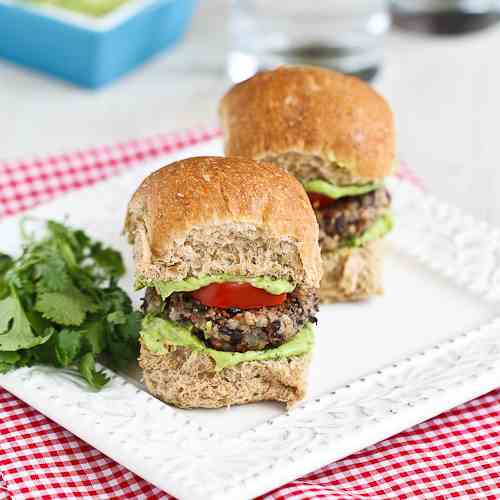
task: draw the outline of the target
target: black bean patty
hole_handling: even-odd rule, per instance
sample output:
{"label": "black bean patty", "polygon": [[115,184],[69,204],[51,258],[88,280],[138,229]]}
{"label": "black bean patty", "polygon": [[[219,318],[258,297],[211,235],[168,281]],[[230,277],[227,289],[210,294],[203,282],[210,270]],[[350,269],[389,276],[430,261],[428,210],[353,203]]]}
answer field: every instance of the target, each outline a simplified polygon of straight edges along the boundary
{"label": "black bean patty", "polygon": [[385,212],[390,205],[391,201],[389,192],[385,188],[381,188],[371,192],[361,195],[342,198],[334,202],[331,206],[321,209],[315,210],[320,228],[320,243],[328,239],[338,242],[353,237],[359,236],[369,227]]}
{"label": "black bean patty", "polygon": [[[262,350],[267,348],[276,347],[291,339],[304,325],[308,321],[316,323],[315,315],[318,310],[318,298],[315,290],[298,288],[288,295],[284,303],[280,305],[247,310],[233,308],[225,309],[205,306],[193,299],[191,293],[175,293],[165,301],[162,316],[173,321],[186,322],[195,325],[195,332],[208,346],[220,351],[245,352],[251,350]],[[161,300],[153,289],[148,289],[144,301],[144,308],[146,312],[160,313],[161,308]]]}

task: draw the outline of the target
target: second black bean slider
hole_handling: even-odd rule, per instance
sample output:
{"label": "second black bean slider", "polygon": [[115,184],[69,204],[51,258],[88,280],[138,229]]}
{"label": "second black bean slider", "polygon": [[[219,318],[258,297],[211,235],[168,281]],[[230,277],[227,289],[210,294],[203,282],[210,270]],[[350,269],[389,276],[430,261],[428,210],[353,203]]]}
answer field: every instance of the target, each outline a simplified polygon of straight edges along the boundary
{"label": "second black bean slider", "polygon": [[288,66],[261,73],[233,87],[221,100],[220,113],[227,155],[245,157],[277,164],[296,176],[303,184],[315,209],[320,227],[320,240],[324,270],[319,296],[325,301],[352,300],[362,299],[382,292],[382,264],[383,248],[382,237],[393,228],[389,194],[384,185],[384,178],[392,172],[395,165],[395,129],[392,111],[383,97],[361,80],[329,70],[315,67]]}
{"label": "second black bean slider", "polygon": [[318,245],[318,226],[306,193],[298,181],[279,167],[239,158],[197,157],[180,161],[160,169],[144,180],[129,202],[126,229],[130,241],[134,246],[137,285],[145,288],[144,309],[146,316],[142,325],[140,363],[146,385],[151,393],[165,401],[181,407],[220,407],[263,400],[275,400],[291,405],[304,396],[309,362],[313,343],[313,325],[318,307],[317,291],[321,275],[320,251]]}

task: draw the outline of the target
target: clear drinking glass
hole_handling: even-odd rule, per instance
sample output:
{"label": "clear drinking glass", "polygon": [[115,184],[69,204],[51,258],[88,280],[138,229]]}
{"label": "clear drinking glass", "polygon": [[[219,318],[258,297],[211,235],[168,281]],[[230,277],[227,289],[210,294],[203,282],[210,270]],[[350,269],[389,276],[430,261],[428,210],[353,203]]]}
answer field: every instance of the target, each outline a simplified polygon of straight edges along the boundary
{"label": "clear drinking glass", "polygon": [[500,21],[500,0],[392,0],[391,7],[394,24],[403,29],[447,35],[458,34],[475,31],[488,27]]}
{"label": "clear drinking glass", "polygon": [[273,68],[282,64],[308,64],[324,66],[361,77],[368,80],[375,75],[381,63],[383,38],[390,26],[390,18],[386,0],[237,0],[233,0],[230,24],[230,51],[228,55],[227,68],[230,79],[234,82],[239,82],[262,70]]}

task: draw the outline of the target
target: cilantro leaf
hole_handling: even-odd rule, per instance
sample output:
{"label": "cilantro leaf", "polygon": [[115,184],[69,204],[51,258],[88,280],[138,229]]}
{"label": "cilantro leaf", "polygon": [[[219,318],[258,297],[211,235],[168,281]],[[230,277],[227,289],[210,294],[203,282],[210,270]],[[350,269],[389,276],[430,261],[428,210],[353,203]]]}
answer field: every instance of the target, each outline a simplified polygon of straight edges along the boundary
{"label": "cilantro leaf", "polygon": [[35,307],[38,312],[42,313],[43,317],[63,326],[77,326],[82,324],[88,312],[95,311],[95,307],[90,299],[74,288],[61,292],[46,292],[39,294],[36,302]]}
{"label": "cilantro leaf", "polygon": [[72,285],[71,279],[66,269],[65,261],[59,256],[53,254],[47,256],[47,258],[40,262],[37,266],[37,271],[40,277],[38,284],[38,288],[43,291],[53,291],[55,292],[62,291],[71,287]]}
{"label": "cilantro leaf", "polygon": [[125,368],[130,361],[137,358],[141,314],[133,312],[131,299],[117,284],[117,279],[123,275],[125,270],[121,256],[117,251],[91,239],[84,231],[74,229],[55,221],[48,221],[44,224],[45,232],[41,233],[38,226],[31,231],[22,223],[23,250],[21,255],[14,259],[0,253],[0,373],[18,367],[41,363],[77,371],[85,378],[90,386],[98,389],[107,383],[107,377],[95,368],[96,356],[102,356],[115,367]]}
{"label": "cilantro leaf", "polygon": [[49,339],[50,335],[44,336],[35,336],[18,298],[12,295],[0,302],[0,351],[16,351],[20,349],[28,349],[43,343]]}
{"label": "cilantro leaf", "polygon": [[81,349],[82,339],[82,334],[77,330],[62,329],[55,336],[55,344],[56,355],[59,362],[63,367],[67,367],[71,365],[77,357]]}
{"label": "cilantro leaf", "polygon": [[9,288],[8,284],[5,279],[5,275],[9,269],[13,266],[13,259],[7,255],[0,253],[0,299],[5,298],[9,293]]}
{"label": "cilantro leaf", "polygon": [[29,322],[32,329],[36,335],[41,336],[45,335],[47,329],[51,328],[51,322],[43,318],[41,314],[33,309],[32,309],[25,312],[26,316]]}
{"label": "cilantro leaf", "polygon": [[125,316],[125,322],[121,324],[116,325],[108,340],[108,351],[110,354],[110,362],[113,368],[121,370],[125,369],[130,362],[138,357],[137,348],[141,323],[142,319],[142,314],[138,312],[131,312]]}
{"label": "cilantro leaf", "polygon": [[21,355],[15,351],[7,352],[0,352],[0,374],[5,373],[16,367],[16,363],[21,359]]}
{"label": "cilantro leaf", "polygon": [[115,286],[111,286],[105,290],[107,298],[108,310],[109,312],[121,310],[127,313],[132,311],[132,307],[130,299],[126,293],[122,289]]}
{"label": "cilantro leaf", "polygon": [[81,326],[80,329],[82,333],[82,341],[86,349],[90,350],[91,353],[95,355],[99,354],[104,351],[107,345],[107,331],[105,322],[98,320],[93,321],[88,321]]}
{"label": "cilantro leaf", "polygon": [[139,334],[141,327],[143,316],[140,312],[136,311],[130,313],[126,316],[126,320],[124,324],[120,324],[117,329],[121,337],[131,344],[137,344],[139,338]]}
{"label": "cilantro leaf", "polygon": [[13,259],[9,256],[0,252],[0,276],[3,276],[7,270],[11,268],[13,264]]}
{"label": "cilantro leaf", "polygon": [[59,363],[56,352],[56,344],[55,340],[58,330],[50,326],[46,331],[46,335],[51,335],[47,342],[28,350],[22,351],[26,356],[29,364],[39,363],[46,364],[58,367]]}
{"label": "cilantro leaf", "polygon": [[87,353],[81,358],[79,366],[79,370],[81,374],[86,380],[90,386],[96,389],[101,389],[108,382],[108,378],[103,371],[99,371],[99,372],[95,370],[95,359],[92,353]]}
{"label": "cilantro leaf", "polygon": [[119,278],[125,274],[125,268],[120,253],[110,248],[103,247],[103,245],[98,242],[91,246],[91,255],[98,266],[104,270],[111,276],[115,278]]}
{"label": "cilantro leaf", "polygon": [[121,325],[126,323],[127,319],[127,317],[125,313],[121,310],[118,310],[108,314],[107,317],[108,322],[117,325]]}

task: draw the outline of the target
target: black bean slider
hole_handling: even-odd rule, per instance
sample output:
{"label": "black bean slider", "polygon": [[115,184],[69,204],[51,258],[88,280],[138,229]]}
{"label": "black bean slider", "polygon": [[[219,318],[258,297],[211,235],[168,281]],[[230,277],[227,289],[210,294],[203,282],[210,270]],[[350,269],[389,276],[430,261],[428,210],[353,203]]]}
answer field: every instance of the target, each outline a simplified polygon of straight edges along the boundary
{"label": "black bean slider", "polygon": [[137,287],[146,289],[142,307],[146,313],[141,332],[141,349],[139,361],[147,387],[152,394],[176,406],[213,408],[265,400],[275,400],[290,405],[304,397],[318,303],[317,292],[321,276],[318,224],[306,193],[296,179],[277,166],[240,158],[199,157],[183,160],[162,168],[145,179],[129,203],[126,225],[129,241],[133,244]]}
{"label": "black bean slider", "polygon": [[326,69],[302,66],[289,66],[261,73],[233,87],[223,98],[220,105],[220,116],[225,138],[225,151],[227,155],[240,156],[277,164],[298,178],[308,193],[319,223],[323,268],[320,297],[325,302],[362,299],[382,293],[383,236],[392,229],[391,200],[383,179],[393,171],[395,164],[395,129],[392,111],[386,101],[368,85],[360,80]]}

